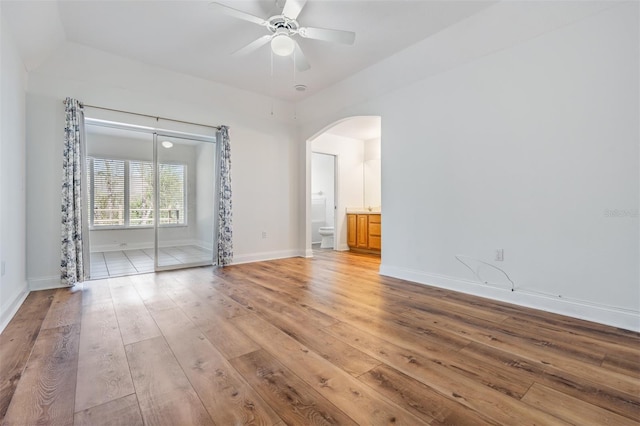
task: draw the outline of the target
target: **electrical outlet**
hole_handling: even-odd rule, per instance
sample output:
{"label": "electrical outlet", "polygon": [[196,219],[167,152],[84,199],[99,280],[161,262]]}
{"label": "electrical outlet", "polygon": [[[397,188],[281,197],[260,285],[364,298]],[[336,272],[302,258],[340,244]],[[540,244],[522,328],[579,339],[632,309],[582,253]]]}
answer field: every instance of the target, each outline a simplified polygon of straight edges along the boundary
{"label": "electrical outlet", "polygon": [[266,231],[262,231],[262,239],[266,239],[267,237],[267,233]]}
{"label": "electrical outlet", "polygon": [[504,249],[496,249],[495,254],[495,261],[504,261]]}

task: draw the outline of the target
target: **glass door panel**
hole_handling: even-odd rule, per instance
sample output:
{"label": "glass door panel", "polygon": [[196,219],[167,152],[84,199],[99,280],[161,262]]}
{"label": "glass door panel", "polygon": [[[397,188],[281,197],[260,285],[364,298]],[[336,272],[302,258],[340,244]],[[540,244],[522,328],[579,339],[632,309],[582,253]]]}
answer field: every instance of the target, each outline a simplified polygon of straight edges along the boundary
{"label": "glass door panel", "polygon": [[88,118],[86,128],[86,145],[87,149],[86,162],[87,207],[89,227],[90,263],[90,279],[96,279],[141,273],[153,272],[155,255],[154,244],[155,237],[153,211],[154,184],[153,155],[153,134],[132,130],[123,125],[112,125],[96,124]]}
{"label": "glass door panel", "polygon": [[188,266],[211,265],[213,260],[214,219],[215,143],[182,137],[160,134],[156,134],[156,202],[155,211],[157,216],[156,239],[156,270],[176,269]]}

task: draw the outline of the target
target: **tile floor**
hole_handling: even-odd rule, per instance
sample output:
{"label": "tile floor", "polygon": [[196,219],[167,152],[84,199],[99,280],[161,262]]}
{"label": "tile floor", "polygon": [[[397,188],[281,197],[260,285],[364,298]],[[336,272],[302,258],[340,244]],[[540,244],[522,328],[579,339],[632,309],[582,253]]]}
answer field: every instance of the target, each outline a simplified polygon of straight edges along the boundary
{"label": "tile floor", "polygon": [[[144,273],[149,273],[154,271],[154,249],[144,249],[102,252],[91,252],[91,279],[99,279],[117,276],[130,275]],[[166,266],[210,261],[212,258],[212,251],[204,248],[193,245],[185,246],[164,247],[159,249],[159,266]]]}

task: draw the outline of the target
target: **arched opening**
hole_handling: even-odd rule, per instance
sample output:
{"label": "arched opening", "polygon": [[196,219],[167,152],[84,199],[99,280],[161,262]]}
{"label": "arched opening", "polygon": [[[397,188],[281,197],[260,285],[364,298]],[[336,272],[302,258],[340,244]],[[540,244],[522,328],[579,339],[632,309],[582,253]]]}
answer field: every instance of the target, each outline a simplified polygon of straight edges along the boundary
{"label": "arched opening", "polygon": [[366,212],[380,212],[382,205],[381,176],[381,116],[356,116],[339,120],[326,127],[307,140],[306,145],[306,211],[305,256],[311,257],[316,249],[349,250],[347,230],[347,213],[359,211]]}

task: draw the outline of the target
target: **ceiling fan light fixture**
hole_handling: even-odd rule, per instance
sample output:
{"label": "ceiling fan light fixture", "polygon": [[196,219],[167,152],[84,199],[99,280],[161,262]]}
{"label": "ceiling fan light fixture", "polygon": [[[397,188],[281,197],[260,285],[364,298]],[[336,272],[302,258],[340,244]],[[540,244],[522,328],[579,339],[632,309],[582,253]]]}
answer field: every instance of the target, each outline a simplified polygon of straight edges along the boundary
{"label": "ceiling fan light fixture", "polygon": [[274,54],[281,56],[288,56],[292,54],[295,48],[295,43],[289,36],[287,30],[283,29],[279,29],[274,36],[271,41],[271,48]]}

